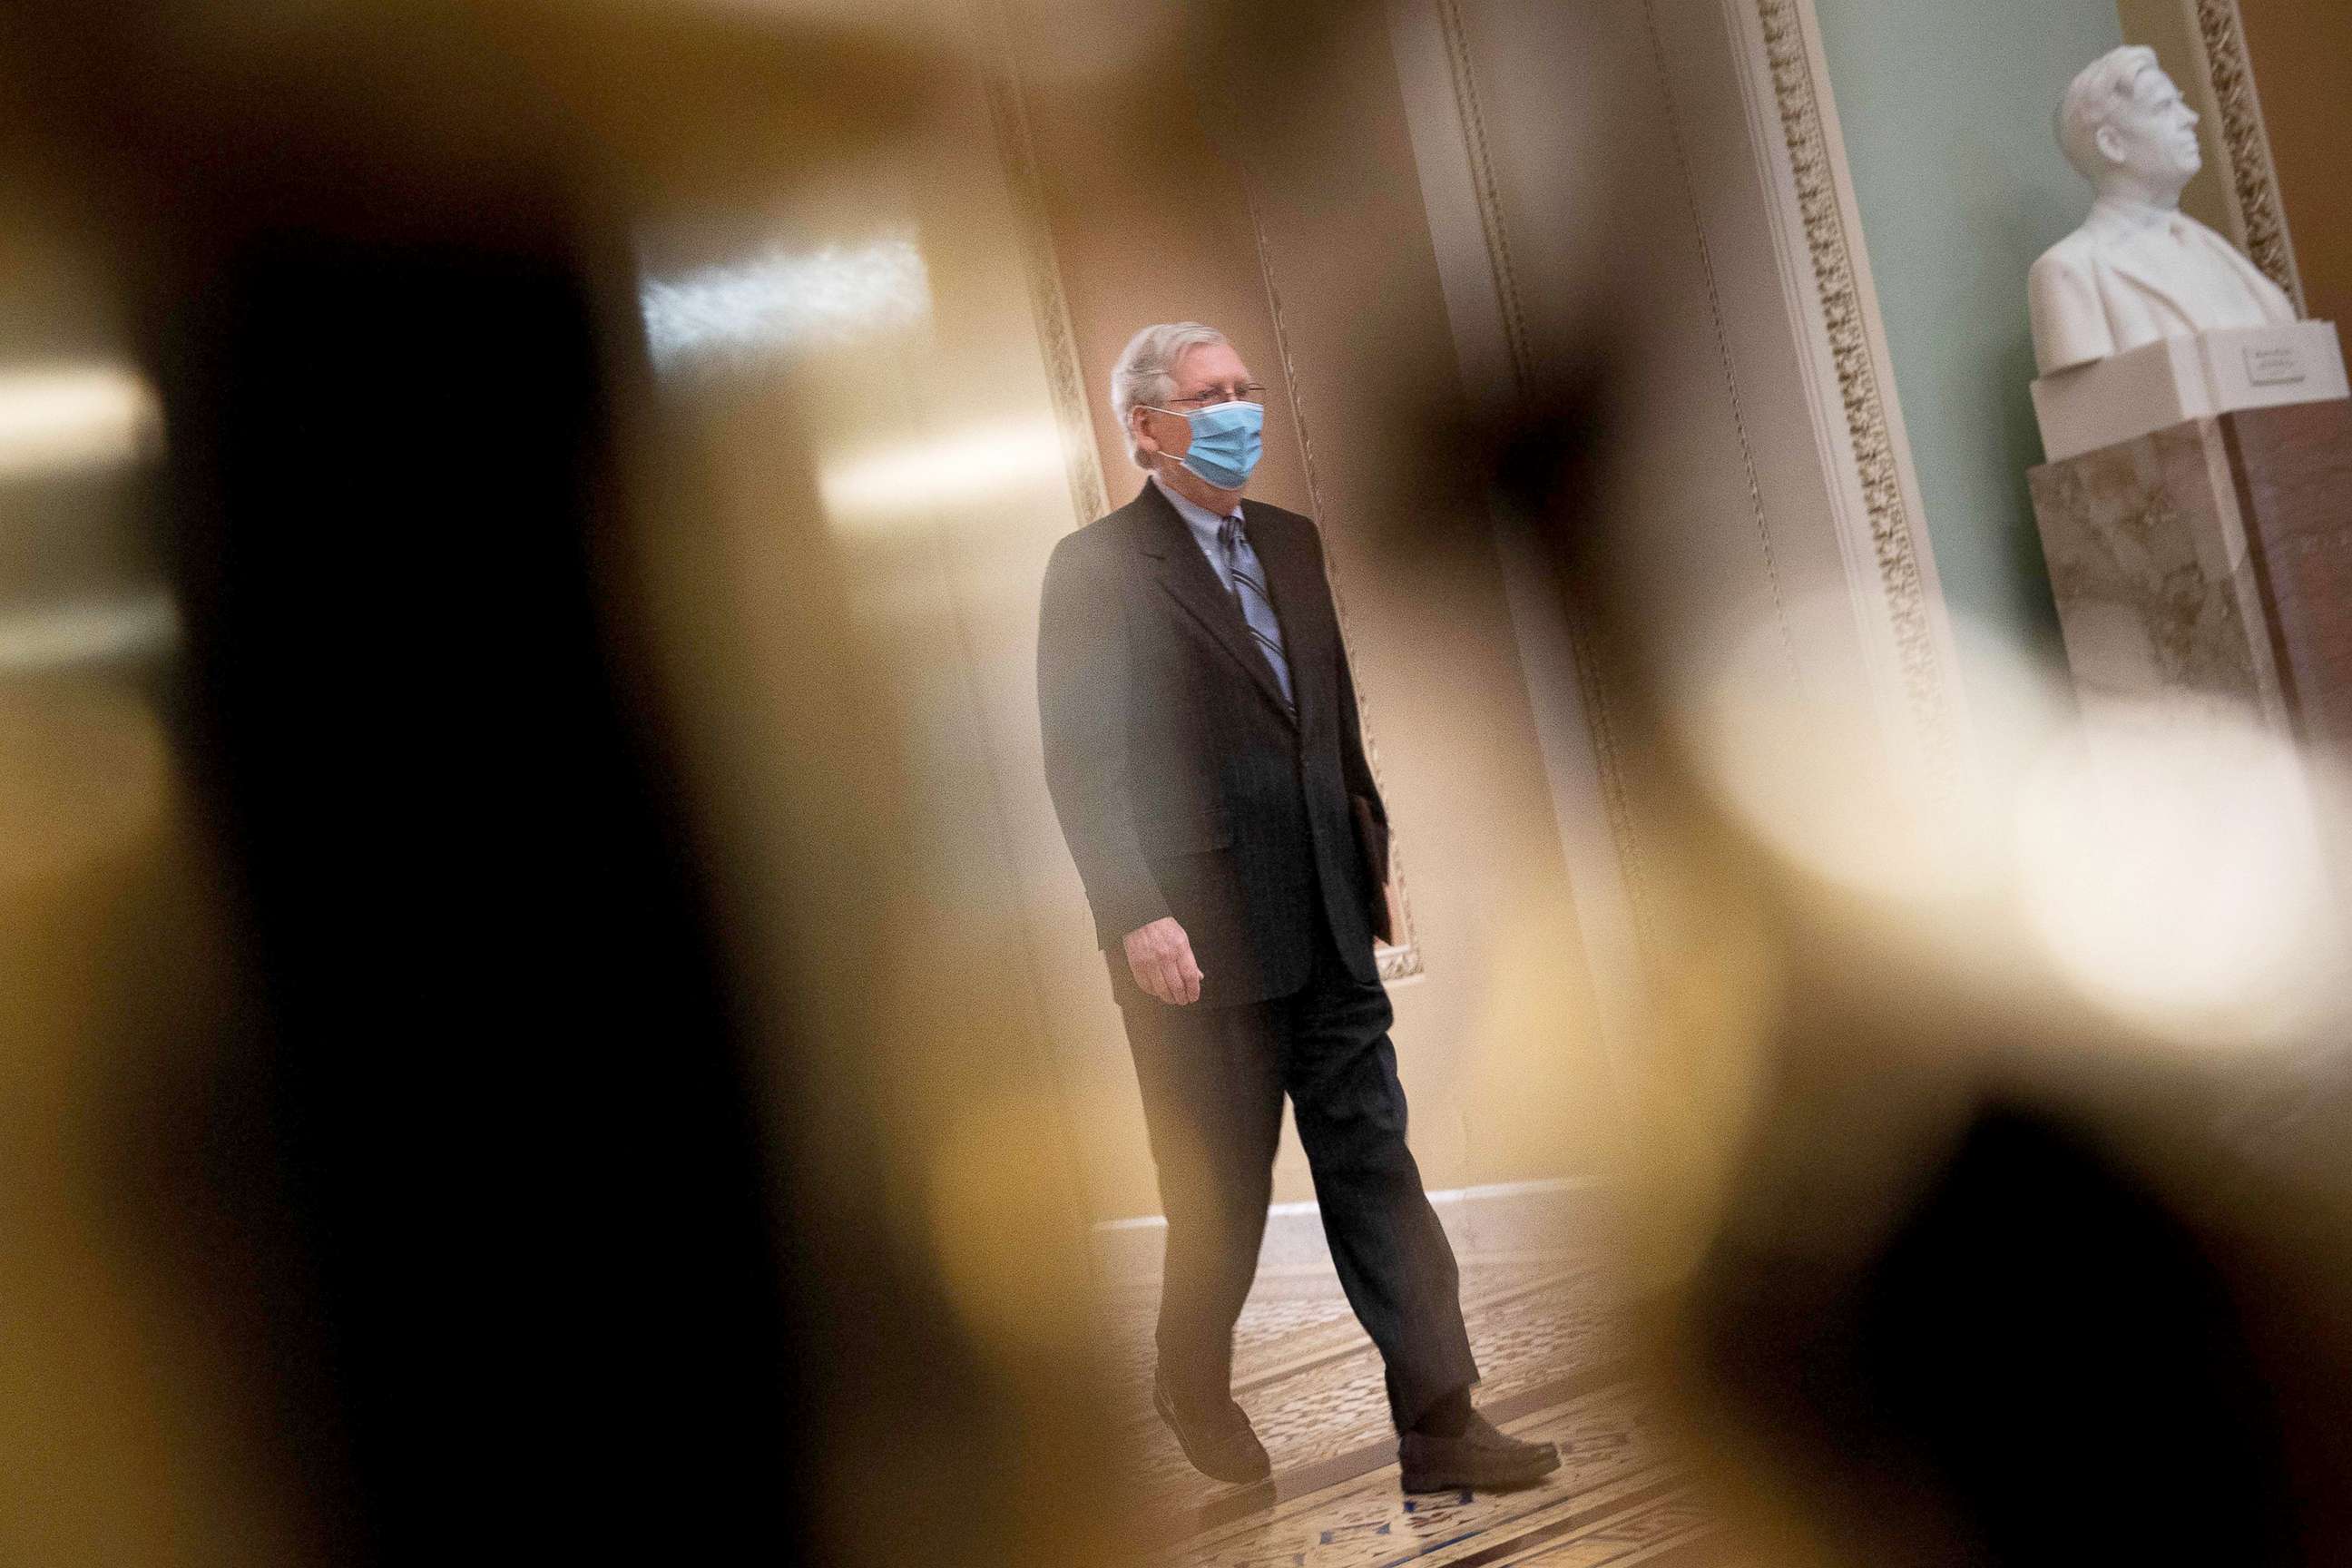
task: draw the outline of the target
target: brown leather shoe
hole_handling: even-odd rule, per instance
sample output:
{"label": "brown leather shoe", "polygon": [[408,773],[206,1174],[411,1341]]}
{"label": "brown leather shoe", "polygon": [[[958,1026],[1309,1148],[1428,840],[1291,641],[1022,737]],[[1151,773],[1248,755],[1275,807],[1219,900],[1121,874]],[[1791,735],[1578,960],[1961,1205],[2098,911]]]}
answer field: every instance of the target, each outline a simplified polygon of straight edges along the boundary
{"label": "brown leather shoe", "polygon": [[1402,1490],[1410,1493],[1459,1490],[1506,1491],[1531,1486],[1559,1468],[1560,1458],[1557,1446],[1548,1442],[1526,1442],[1508,1436],[1475,1412],[1465,1431],[1458,1437],[1444,1438],[1415,1432],[1404,1433],[1399,1443]]}
{"label": "brown leather shoe", "polygon": [[1164,1383],[1155,1374],[1153,1395],[1155,1410],[1175,1436],[1188,1460],[1202,1473],[1213,1479],[1237,1485],[1264,1481],[1271,1476],[1270,1460],[1240,1405],[1228,1399],[1223,1412],[1202,1419],[1180,1415]]}

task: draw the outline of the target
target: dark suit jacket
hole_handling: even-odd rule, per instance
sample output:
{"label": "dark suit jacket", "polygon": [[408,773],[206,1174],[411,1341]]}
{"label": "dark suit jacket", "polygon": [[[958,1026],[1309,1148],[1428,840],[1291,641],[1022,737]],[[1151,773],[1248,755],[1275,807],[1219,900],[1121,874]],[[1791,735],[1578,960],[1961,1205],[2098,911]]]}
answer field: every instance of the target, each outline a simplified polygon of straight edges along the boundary
{"label": "dark suit jacket", "polygon": [[1204,976],[1202,1005],[1233,1005],[1286,995],[1305,985],[1326,920],[1351,972],[1368,984],[1378,981],[1369,910],[1372,891],[1351,815],[1350,796],[1361,797],[1384,832],[1386,818],[1364,751],[1356,700],[1315,525],[1305,517],[1252,500],[1243,517],[1281,622],[1298,711],[1294,722],[1234,600],[1165,495],[1149,482],[1133,501],[1061,541],[1047,569],[1040,618],[1039,695],[1048,784],[1123,1001],[1138,996],[1119,948],[1124,934],[1170,914],[1185,928]]}

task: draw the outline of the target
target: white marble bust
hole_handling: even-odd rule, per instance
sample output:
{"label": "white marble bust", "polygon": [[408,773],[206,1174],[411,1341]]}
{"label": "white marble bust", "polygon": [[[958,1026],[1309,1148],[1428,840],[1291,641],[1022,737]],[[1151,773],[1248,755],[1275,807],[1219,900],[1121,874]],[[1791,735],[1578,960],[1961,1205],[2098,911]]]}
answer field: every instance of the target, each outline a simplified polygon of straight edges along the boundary
{"label": "white marble bust", "polygon": [[2150,48],[2127,47],[2110,52],[2076,77],[2058,113],[2058,137],[2068,159],[2096,188],[2096,200],[2084,225],[2045,254],[2031,270],[2030,295],[2037,365],[2043,375],[2107,358],[2159,340],[2224,328],[2288,324],[2296,319],[2290,299],[2222,236],[2179,210],[2181,192],[2202,165],[2195,128],[2200,121]]}

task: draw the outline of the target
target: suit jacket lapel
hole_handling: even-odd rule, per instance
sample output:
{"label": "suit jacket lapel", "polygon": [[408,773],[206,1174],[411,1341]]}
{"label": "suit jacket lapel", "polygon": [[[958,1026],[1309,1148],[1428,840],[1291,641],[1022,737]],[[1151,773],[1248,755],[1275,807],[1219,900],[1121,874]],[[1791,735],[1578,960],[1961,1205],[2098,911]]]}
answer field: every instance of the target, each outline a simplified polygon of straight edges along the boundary
{"label": "suit jacket lapel", "polygon": [[1238,662],[1278,710],[1289,711],[1270,667],[1256,647],[1239,608],[1200,549],[1186,522],[1153,483],[1146,482],[1136,504],[1141,509],[1139,548],[1157,562],[1158,580],[1163,589],[1209,632],[1222,648]]}
{"label": "suit jacket lapel", "polygon": [[1328,597],[1328,587],[1313,550],[1296,526],[1266,517],[1261,510],[1244,501],[1244,514],[1251,543],[1266,573],[1269,590],[1280,624],[1301,728],[1328,696],[1320,675],[1331,667],[1324,617],[1315,612],[1318,597]]}
{"label": "suit jacket lapel", "polygon": [[[2197,243],[2204,249],[2215,255],[2234,272],[2265,318],[2275,315],[2278,300],[2284,299],[2284,291],[2248,257],[2242,254],[2218,234],[2206,230],[2196,234]],[[2289,319],[2292,319],[2292,302],[2288,301]]]}
{"label": "suit jacket lapel", "polygon": [[[2102,263],[2130,282],[2150,299],[2187,322],[2196,321],[2196,313],[2175,288],[2179,279],[2167,279],[2147,264],[2130,244],[2105,246],[2101,251]],[[2252,264],[2223,241],[2217,247],[2192,230],[2183,247],[2204,251],[2217,251],[2257,307],[2266,306],[2263,291],[2253,279],[2268,280]]]}
{"label": "suit jacket lapel", "polygon": [[2158,305],[2185,319],[2189,316],[2171,287],[2141,261],[2129,246],[2108,246],[2099,258],[2103,264],[2133,285]]}

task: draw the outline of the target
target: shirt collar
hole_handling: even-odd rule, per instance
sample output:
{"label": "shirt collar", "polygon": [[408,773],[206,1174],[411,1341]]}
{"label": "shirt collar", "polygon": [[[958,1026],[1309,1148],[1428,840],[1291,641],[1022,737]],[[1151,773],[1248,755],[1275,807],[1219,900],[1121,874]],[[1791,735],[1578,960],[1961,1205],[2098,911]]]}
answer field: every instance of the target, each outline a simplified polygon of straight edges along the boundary
{"label": "shirt collar", "polygon": [[1205,551],[1211,551],[1217,545],[1227,517],[1238,518],[1242,515],[1238,506],[1233,512],[1222,516],[1177,493],[1155,473],[1148,479],[1173,506]]}

